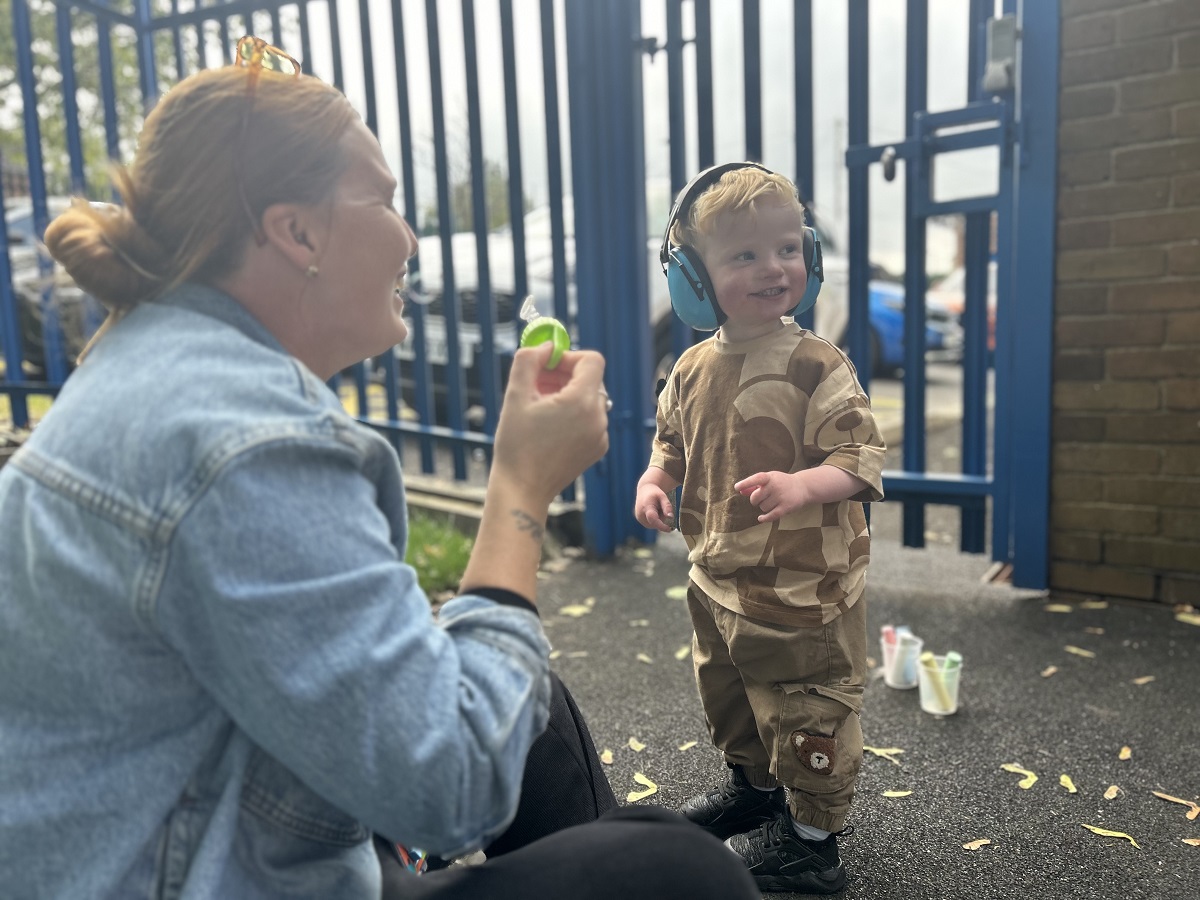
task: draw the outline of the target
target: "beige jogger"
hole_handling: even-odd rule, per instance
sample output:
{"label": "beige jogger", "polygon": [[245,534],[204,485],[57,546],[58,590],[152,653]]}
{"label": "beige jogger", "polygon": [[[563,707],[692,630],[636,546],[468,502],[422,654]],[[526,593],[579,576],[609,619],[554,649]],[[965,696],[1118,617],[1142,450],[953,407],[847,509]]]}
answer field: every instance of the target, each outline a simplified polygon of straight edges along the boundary
{"label": "beige jogger", "polygon": [[694,630],[693,657],[697,684],[712,740],[730,764],[740,765],[751,784],[760,787],[787,786],[789,809],[797,821],[836,833],[844,827],[863,753],[860,715],[866,676],[865,597],[828,625],[812,627],[781,626],[739,615],[712,601],[693,583],[689,584],[688,603]]}

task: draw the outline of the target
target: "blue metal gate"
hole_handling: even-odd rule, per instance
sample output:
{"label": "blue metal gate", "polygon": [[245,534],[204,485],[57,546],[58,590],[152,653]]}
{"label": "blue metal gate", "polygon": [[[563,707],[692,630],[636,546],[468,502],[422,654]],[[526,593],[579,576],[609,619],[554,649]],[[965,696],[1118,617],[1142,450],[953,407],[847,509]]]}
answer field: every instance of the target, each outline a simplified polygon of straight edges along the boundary
{"label": "blue metal gate", "polygon": [[[926,505],[947,504],[962,510],[961,549],[983,553],[990,524],[992,558],[1012,564],[1014,584],[1046,585],[1051,315],[1059,3],[999,0],[816,3],[808,0],[311,0],[287,3],[240,0],[204,5],[198,0],[62,0],[10,0],[23,101],[24,142],[34,234],[43,232],[58,192],[105,198],[103,159],[87,159],[77,103],[80,75],[95,85],[106,156],[120,162],[136,124],[120,114],[122,59],[135,58],[140,106],[148,110],[162,90],[198,68],[224,64],[234,40],[246,31],[261,34],[303,60],[307,70],[345,90],[381,141],[401,183],[402,209],[423,240],[413,266],[412,341],[347,374],[349,397],[363,419],[390,436],[411,472],[462,485],[483,479],[523,297],[572,324],[579,344],[605,352],[612,397],[611,452],[564,500],[582,507],[588,545],[603,556],[627,539],[652,540],[630,516],[634,486],[647,457],[656,369],[697,338],[662,308],[662,277],[647,248],[656,245],[669,199],[698,168],[729,158],[755,159],[788,173],[825,212],[844,198],[818,175],[829,170],[826,137],[840,141],[837,167],[844,175],[848,323],[842,336],[865,381],[870,378],[871,189],[903,173],[904,432],[902,469],[884,473],[888,498],[902,502],[904,543],[922,546]],[[946,215],[962,216],[965,278],[961,473],[934,475],[926,471],[925,352],[927,225]],[[32,263],[0,233],[0,342],[8,365],[0,387],[19,426],[28,421],[27,397],[56,392],[70,370],[76,320],[95,327],[94,310],[68,318],[45,260]],[[905,69],[903,137],[881,141],[872,120],[871,19],[903,7]],[[52,16],[67,167],[48,178],[38,121],[34,16]],[[928,111],[929,28],[965,2],[968,8],[955,40],[965,48],[965,103]],[[936,196],[936,166],[951,154],[995,147],[995,188],[948,200]],[[76,73],[74,43],[95,40],[97,72]],[[989,359],[989,266],[996,275],[994,374]],[[827,107],[840,90],[846,97],[831,128]],[[835,66],[827,62],[832,45],[845,49]]]}

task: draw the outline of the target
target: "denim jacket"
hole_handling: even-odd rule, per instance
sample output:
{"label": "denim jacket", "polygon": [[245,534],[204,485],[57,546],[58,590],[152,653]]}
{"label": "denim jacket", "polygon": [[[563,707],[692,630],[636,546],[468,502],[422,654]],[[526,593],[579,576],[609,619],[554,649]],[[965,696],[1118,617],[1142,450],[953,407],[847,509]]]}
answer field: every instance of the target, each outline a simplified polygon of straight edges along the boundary
{"label": "denim jacket", "polygon": [[407,509],[398,458],[384,438],[347,416],[328,387],[296,360],[237,302],[210,288],[186,284],[162,300],[140,306],[117,324],[67,382],[52,409],[0,475],[0,893],[6,898],[374,898],[382,889],[369,831],[446,856],[486,845],[515,815],[527,750],[548,721],[548,645],[535,612],[477,595],[451,599],[435,621],[413,570],[404,563]]}

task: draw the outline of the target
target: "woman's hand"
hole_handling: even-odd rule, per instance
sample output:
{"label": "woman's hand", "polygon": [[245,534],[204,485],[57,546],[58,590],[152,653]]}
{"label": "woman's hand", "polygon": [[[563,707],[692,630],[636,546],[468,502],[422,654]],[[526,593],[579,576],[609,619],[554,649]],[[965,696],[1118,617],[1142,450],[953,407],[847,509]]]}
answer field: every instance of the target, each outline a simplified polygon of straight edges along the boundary
{"label": "woman's hand", "polygon": [[521,490],[528,492],[530,502],[545,506],[586,469],[605,455],[608,448],[606,394],[603,383],[605,359],[595,351],[567,351],[553,371],[545,368],[553,347],[547,343],[535,347],[519,349],[515,355],[496,433],[491,478],[511,478]]}

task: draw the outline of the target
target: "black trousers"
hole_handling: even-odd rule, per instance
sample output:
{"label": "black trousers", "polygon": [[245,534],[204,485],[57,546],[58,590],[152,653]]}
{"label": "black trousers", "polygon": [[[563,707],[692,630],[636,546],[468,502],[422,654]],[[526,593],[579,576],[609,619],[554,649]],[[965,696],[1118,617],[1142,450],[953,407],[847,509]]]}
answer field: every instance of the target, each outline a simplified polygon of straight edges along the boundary
{"label": "black trousers", "polygon": [[674,812],[647,806],[619,808],[603,771],[584,720],[568,690],[553,674],[549,726],[532,746],[525,771],[518,813],[507,831],[485,850],[487,861],[479,866],[454,866],[417,876],[405,869],[380,838],[375,842],[383,871],[383,900],[630,900],[666,900],[677,897],[692,900],[760,900],[761,896],[741,859],[713,837]]}

